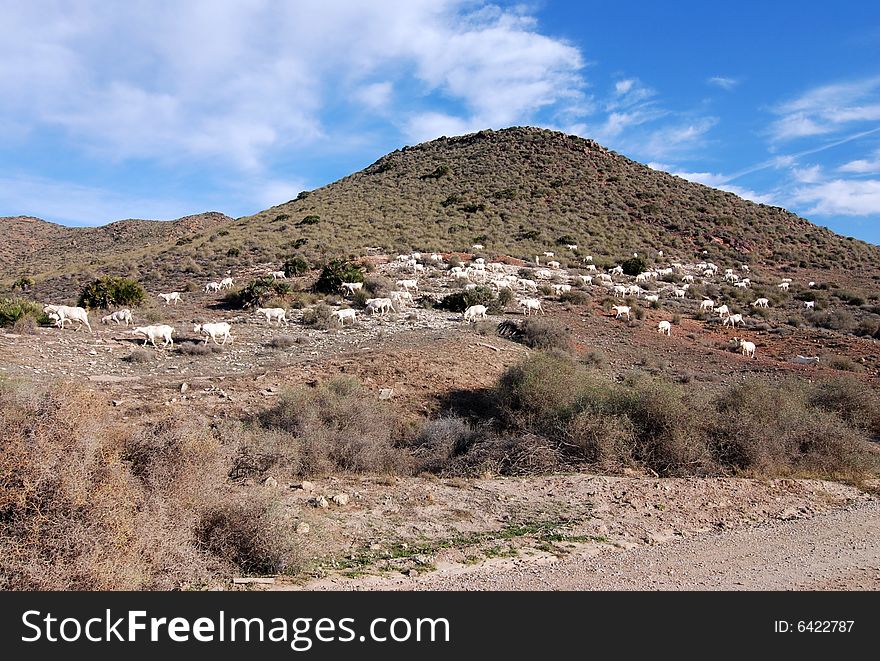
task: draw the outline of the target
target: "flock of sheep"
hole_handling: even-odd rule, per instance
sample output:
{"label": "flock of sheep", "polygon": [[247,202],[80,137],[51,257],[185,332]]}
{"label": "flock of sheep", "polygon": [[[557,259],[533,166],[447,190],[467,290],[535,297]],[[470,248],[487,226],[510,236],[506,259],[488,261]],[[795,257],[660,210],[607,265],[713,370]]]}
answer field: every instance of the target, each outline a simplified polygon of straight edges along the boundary
{"label": "flock of sheep", "polygon": [[[385,296],[365,299],[364,312],[371,315],[382,315],[415,303],[412,293],[420,294],[418,277],[425,276],[447,287],[462,287],[468,291],[482,285],[499,292],[506,289],[521,295],[516,300],[524,315],[545,314],[540,295],[541,290],[560,296],[572,290],[572,286],[604,288],[616,298],[634,297],[650,304],[659,304],[661,295],[667,295],[674,299],[686,299],[690,287],[699,279],[703,283],[713,282],[720,270],[717,265],[705,261],[694,264],[676,262],[637,274],[630,285],[618,281],[626,277],[621,264],[600,273],[591,256],[581,257],[576,271],[569,271],[553,258],[555,253],[547,250],[542,257],[536,255],[532,279],[521,277],[519,267],[500,262],[489,262],[475,254],[466,265],[450,265],[439,252],[424,256],[418,252],[402,255],[381,267],[388,274],[397,274],[396,288]],[[92,331],[85,308],[60,305],[46,305],[43,310],[57,326],[64,328],[67,322],[77,322]],[[233,340],[229,322],[194,323],[193,329],[204,341],[222,345]],[[173,345],[174,327],[165,324],[134,327],[130,332],[157,346],[156,340],[162,340],[162,349]],[[724,325],[734,329],[745,322],[742,313],[732,313],[728,306],[704,296],[698,306],[699,311],[718,314]],[[722,281],[741,288],[751,288],[748,265],[740,265],[741,277],[731,267],[724,270]],[[289,321],[285,308],[256,308],[256,314],[265,317],[267,324],[287,325]],[[345,327],[346,322],[356,323],[357,313],[353,308],[341,306],[330,314],[331,322]],[[101,319],[104,324],[134,324],[131,310],[123,309],[112,312]],[[463,310],[462,321],[471,322],[487,318],[488,310],[485,305],[473,305]],[[206,294],[234,287],[234,279],[228,276],[203,286]],[[363,282],[344,282],[339,291],[344,297],[351,297],[364,287]],[[755,358],[755,343],[734,337],[744,356]],[[610,309],[615,318],[630,318],[632,306],[619,304]],[[158,293],[165,306],[181,302],[182,292]],[[666,336],[672,335],[672,321],[663,319],[658,323],[657,332]],[[769,308],[769,299],[761,296],[750,304],[754,308]],[[776,287],[787,293],[792,279],[785,278]],[[285,279],[284,271],[269,271],[267,275],[275,279]],[[639,283],[656,282],[654,291],[643,289]],[[805,308],[814,308],[815,301],[805,301]],[[577,244],[566,245],[569,251],[577,251]],[[657,253],[657,261],[663,258],[662,251]],[[472,250],[483,250],[475,245]]]}

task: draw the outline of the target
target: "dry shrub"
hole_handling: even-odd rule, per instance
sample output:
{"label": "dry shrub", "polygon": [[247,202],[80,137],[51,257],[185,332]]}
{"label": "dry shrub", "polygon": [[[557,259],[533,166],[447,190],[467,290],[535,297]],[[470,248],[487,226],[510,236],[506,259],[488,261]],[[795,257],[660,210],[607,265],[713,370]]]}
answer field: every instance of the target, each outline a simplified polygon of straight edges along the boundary
{"label": "dry shrub", "polygon": [[533,349],[546,350],[558,350],[571,353],[574,349],[574,342],[570,330],[551,320],[536,318],[531,318],[521,322],[521,336],[523,343]]}
{"label": "dry shrub", "polygon": [[145,349],[134,348],[128,356],[125,356],[121,359],[135,364],[141,364],[151,362],[153,359],[153,352]]}
{"label": "dry shrub", "polygon": [[222,353],[223,349],[220,345],[216,345],[212,343],[206,344],[197,341],[195,342],[181,342],[177,344],[177,350],[180,354],[190,356],[205,356]]}
{"label": "dry shrub", "polygon": [[203,513],[221,506],[226,498],[222,486],[229,468],[228,451],[202,420],[181,421],[170,417],[134,429],[125,422],[111,417],[112,409],[92,394],[72,385],[55,385],[51,390],[6,382],[0,385],[0,495],[0,588],[28,590],[79,589],[166,589],[204,584],[223,572],[237,571],[226,558],[207,552],[196,535]]}
{"label": "dry shrub", "polygon": [[864,431],[847,419],[852,413],[848,406],[851,399],[833,386],[818,386],[792,381],[776,384],[750,381],[730,389],[719,397],[715,405],[719,414],[713,433],[719,459],[732,469],[762,476],[813,475],[836,478],[857,479],[878,471],[878,456]]}
{"label": "dry shrub", "polygon": [[269,348],[282,350],[287,349],[299,343],[296,338],[290,335],[280,335],[272,338],[267,344]]}
{"label": "dry shrub", "polygon": [[332,326],[331,319],[331,314],[335,309],[322,302],[313,307],[304,310],[302,317],[302,322],[305,326],[315,328],[321,330],[327,330]]}
{"label": "dry shrub", "polygon": [[440,472],[449,466],[450,461],[455,457],[466,452],[483,434],[483,430],[474,428],[465,419],[455,416],[449,416],[426,422],[421,428],[418,435],[413,443],[412,452],[415,459],[419,466],[419,470],[431,472]]}
{"label": "dry shrub", "polygon": [[357,473],[411,473],[410,454],[397,446],[394,437],[397,419],[386,404],[378,401],[353,378],[336,377],[316,388],[291,390],[285,393],[276,406],[260,415],[260,420],[265,427],[290,434],[298,450],[300,473],[310,475],[326,474],[338,471]]}

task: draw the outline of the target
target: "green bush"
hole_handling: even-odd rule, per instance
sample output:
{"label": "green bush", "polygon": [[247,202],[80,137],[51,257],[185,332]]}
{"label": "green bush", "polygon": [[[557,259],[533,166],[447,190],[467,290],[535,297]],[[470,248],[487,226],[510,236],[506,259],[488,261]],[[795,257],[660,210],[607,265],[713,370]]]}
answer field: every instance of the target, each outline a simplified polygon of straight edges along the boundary
{"label": "green bush", "polygon": [[20,276],[12,285],[12,289],[13,291],[17,289],[25,291],[31,288],[35,283],[34,279],[28,276]]}
{"label": "green bush", "polygon": [[350,261],[342,259],[335,259],[324,266],[314,287],[315,291],[328,294],[338,293],[343,282],[363,282],[365,277],[363,268],[360,266]]}
{"label": "green bush", "polygon": [[27,318],[32,318],[38,323],[48,323],[48,320],[40,305],[34,301],[18,297],[0,299],[0,327],[11,327],[21,320]]}
{"label": "green bush", "polygon": [[107,309],[123,306],[136,306],[142,304],[146,298],[146,293],[142,286],[135,280],[114,276],[102,276],[84,287],[78,299],[78,306],[90,309]]}
{"label": "green bush", "polygon": [[293,277],[305,274],[309,269],[309,263],[303,256],[299,255],[285,261],[283,265],[282,269],[287,277]]}
{"label": "green bush", "polygon": [[454,312],[463,312],[469,307],[475,305],[485,305],[487,308],[492,306],[496,301],[496,297],[493,291],[487,287],[483,286],[479,286],[474,289],[462,291],[446,295],[437,305],[440,309],[448,310]]}
{"label": "green bush", "polygon": [[271,300],[277,298],[283,298],[291,294],[291,289],[290,285],[280,280],[276,280],[266,275],[251,282],[241,290],[229,292],[225,298],[226,303],[232,307],[245,308],[251,308],[262,307]]}
{"label": "green bush", "polygon": [[647,266],[645,260],[639,257],[632,257],[622,262],[621,265],[625,274],[631,276],[635,276],[645,271]]}

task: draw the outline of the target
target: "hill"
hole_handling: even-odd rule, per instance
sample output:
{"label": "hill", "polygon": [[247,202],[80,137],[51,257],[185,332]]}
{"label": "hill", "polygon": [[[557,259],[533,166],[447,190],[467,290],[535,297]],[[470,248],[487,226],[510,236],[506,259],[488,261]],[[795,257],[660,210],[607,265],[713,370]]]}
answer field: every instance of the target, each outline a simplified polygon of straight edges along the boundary
{"label": "hill", "polygon": [[[668,258],[686,260],[703,251],[716,262],[761,264],[776,270],[807,268],[843,269],[880,280],[880,248],[833,233],[779,207],[760,204],[650,168],[585,139],[543,129],[517,127],[436,140],[392,152],[361,171],[262,212],[232,221],[219,214],[205,214],[169,224],[127,220],[100,228],[57,231],[38,225],[26,245],[52,245],[52,257],[35,255],[18,262],[14,273],[2,262],[0,274],[8,279],[25,271],[40,278],[78,280],[98,271],[132,275],[150,284],[180,287],[182,278],[213,277],[226,270],[282,260],[299,252],[315,262],[342,255],[360,255],[370,246],[390,252],[417,250],[468,250],[473,243],[484,244],[486,252],[530,259],[563,243],[579,244],[581,253],[594,255],[598,263],[613,262],[634,252],[649,254],[662,249]],[[64,257],[68,266],[52,268],[57,255]],[[91,258],[82,265],[83,248]]]}

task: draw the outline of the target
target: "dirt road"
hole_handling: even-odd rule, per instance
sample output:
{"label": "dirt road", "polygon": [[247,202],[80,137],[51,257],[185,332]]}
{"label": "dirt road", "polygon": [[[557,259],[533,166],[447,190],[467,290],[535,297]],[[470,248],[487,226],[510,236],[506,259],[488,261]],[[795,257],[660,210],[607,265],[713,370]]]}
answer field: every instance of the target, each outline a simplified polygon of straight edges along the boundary
{"label": "dirt road", "polygon": [[518,560],[472,568],[441,568],[436,572],[413,578],[370,580],[358,585],[336,586],[350,589],[449,590],[880,590],[880,500],[852,504],[805,519],[781,521],[746,529],[709,533],[696,538],[673,540],[661,544],[566,558],[547,564]]}

